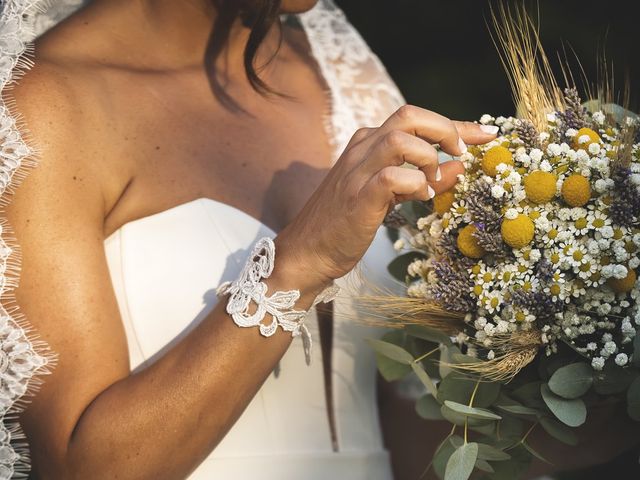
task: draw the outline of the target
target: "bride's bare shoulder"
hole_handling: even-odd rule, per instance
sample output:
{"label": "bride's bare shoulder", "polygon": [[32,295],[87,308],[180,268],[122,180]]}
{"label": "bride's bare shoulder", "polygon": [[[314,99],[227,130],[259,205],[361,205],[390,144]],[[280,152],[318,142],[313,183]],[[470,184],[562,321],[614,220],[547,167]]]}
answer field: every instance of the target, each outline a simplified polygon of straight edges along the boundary
{"label": "bride's bare shoulder", "polygon": [[53,196],[70,189],[78,193],[80,202],[89,205],[100,206],[101,213],[127,182],[119,165],[111,165],[106,161],[114,158],[107,154],[110,148],[107,131],[112,124],[107,117],[107,99],[100,95],[100,79],[91,69],[74,62],[67,62],[60,58],[52,58],[36,50],[34,66],[21,74],[15,84],[3,94],[7,103],[13,106],[13,112],[19,120],[24,136],[37,154],[37,168],[30,172],[27,179],[17,192],[17,197],[33,199],[43,195],[32,196],[34,192],[42,194],[50,189]]}

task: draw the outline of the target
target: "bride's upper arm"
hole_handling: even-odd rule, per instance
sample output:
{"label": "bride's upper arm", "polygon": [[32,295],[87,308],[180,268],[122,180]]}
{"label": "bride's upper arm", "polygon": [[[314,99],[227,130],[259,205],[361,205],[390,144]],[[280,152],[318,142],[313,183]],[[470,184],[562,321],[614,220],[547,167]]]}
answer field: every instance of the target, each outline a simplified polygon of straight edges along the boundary
{"label": "bride's upper arm", "polygon": [[76,423],[85,408],[100,392],[129,373],[127,345],[105,257],[103,223],[105,208],[101,170],[95,163],[102,160],[90,143],[91,116],[80,105],[77,92],[70,88],[66,79],[53,72],[36,70],[32,71],[11,91],[16,109],[29,132],[30,144],[39,152],[36,157],[37,166],[26,171],[26,177],[11,196],[5,214],[21,252],[20,284],[15,293],[18,306],[34,330],[58,356],[58,363],[24,414],[22,420],[34,458],[44,450],[62,455]]}

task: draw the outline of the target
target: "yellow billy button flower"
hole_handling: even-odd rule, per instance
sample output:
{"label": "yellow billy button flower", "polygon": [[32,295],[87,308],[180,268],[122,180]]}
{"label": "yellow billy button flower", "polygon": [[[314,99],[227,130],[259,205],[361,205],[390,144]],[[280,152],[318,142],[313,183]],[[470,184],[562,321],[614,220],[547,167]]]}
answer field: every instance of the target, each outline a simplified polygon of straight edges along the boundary
{"label": "yellow billy button flower", "polygon": [[506,244],[514,248],[520,249],[529,244],[534,239],[534,223],[527,215],[519,214],[516,218],[512,219],[505,218],[502,223],[501,230],[502,237]]}
{"label": "yellow billy button flower", "polygon": [[622,279],[610,278],[607,280],[609,286],[617,293],[625,293],[631,291],[635,285],[637,279],[637,275],[633,269],[629,269],[626,277]]}
{"label": "yellow billy button flower", "polygon": [[[590,145],[596,143],[600,143],[601,140],[598,134],[594,130],[585,127],[580,129],[574,137],[572,147],[576,150],[582,149],[587,150]],[[588,135],[589,139],[587,142],[581,143],[580,142],[581,137],[583,137]]]}
{"label": "yellow billy button flower", "polygon": [[436,195],[433,199],[433,203],[434,209],[437,214],[441,216],[450,210],[455,200],[455,193],[453,189],[452,189]]}
{"label": "yellow billy button flower", "polygon": [[502,146],[496,146],[489,149],[484,155],[481,162],[481,166],[484,173],[492,177],[496,177],[497,173],[496,167],[502,163],[512,166],[514,165],[513,156],[510,150]]}
{"label": "yellow billy button flower", "polygon": [[526,195],[529,200],[534,203],[539,204],[547,203],[556,195],[557,187],[557,177],[552,173],[539,170],[536,170],[527,175],[524,180],[524,186]]}
{"label": "yellow billy button flower", "polygon": [[591,199],[591,189],[589,181],[587,178],[579,174],[572,174],[563,182],[562,189],[562,196],[567,204],[573,207],[580,207],[586,204]]}
{"label": "yellow billy button flower", "polygon": [[479,245],[474,235],[477,229],[474,225],[468,225],[461,229],[458,235],[457,242],[458,248],[462,254],[470,258],[481,258],[485,254],[485,250]]}

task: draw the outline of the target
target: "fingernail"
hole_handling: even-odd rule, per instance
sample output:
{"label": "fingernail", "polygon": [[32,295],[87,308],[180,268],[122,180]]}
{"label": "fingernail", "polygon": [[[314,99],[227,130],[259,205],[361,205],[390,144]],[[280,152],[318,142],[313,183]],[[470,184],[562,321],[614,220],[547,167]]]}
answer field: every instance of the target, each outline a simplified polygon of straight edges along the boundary
{"label": "fingernail", "polygon": [[429,185],[427,188],[427,192],[428,200],[433,198],[436,194],[433,188]]}
{"label": "fingernail", "polygon": [[485,133],[494,135],[498,133],[499,129],[499,127],[498,126],[488,125],[480,125],[479,128]]}
{"label": "fingernail", "polygon": [[439,182],[442,178],[442,173],[440,168],[438,165],[435,176],[435,180]]}
{"label": "fingernail", "polygon": [[467,152],[467,146],[461,138],[459,138],[458,143],[459,147],[461,151],[461,154],[463,154]]}

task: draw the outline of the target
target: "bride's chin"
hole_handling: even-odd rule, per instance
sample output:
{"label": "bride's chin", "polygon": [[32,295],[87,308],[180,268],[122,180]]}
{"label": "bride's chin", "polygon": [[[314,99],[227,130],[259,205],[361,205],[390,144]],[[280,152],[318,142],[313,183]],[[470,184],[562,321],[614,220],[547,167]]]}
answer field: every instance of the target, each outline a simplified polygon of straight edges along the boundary
{"label": "bride's chin", "polygon": [[282,0],[281,7],[281,13],[301,13],[309,10],[313,8],[317,4],[319,0]]}

